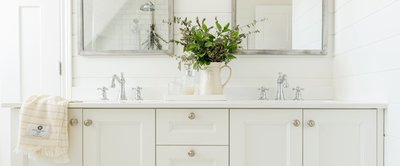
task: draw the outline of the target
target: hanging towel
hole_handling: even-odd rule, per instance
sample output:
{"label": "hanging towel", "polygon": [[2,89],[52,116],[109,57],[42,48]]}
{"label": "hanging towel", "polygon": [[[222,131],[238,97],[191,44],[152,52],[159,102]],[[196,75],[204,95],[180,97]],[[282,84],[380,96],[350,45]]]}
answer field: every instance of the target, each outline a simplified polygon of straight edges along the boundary
{"label": "hanging towel", "polygon": [[20,113],[19,130],[18,143],[15,151],[27,154],[32,159],[42,159],[51,160],[57,163],[65,163],[69,162],[68,149],[69,151],[68,128],[68,105],[69,101],[62,98],[63,97],[47,96],[32,96],[22,104]]}

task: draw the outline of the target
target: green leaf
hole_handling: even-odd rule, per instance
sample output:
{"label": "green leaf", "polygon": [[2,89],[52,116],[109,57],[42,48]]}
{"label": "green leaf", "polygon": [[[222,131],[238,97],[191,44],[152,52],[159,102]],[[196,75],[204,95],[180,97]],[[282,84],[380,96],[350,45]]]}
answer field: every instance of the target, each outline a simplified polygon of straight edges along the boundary
{"label": "green leaf", "polygon": [[228,55],[228,59],[231,60],[235,59],[237,58],[233,55]]}
{"label": "green leaf", "polygon": [[218,30],[221,31],[222,30],[222,26],[220,25],[218,21],[215,22],[215,23]]}
{"label": "green leaf", "polygon": [[236,32],[232,32],[234,33],[232,34],[234,38],[237,38],[239,36],[239,32],[238,31],[234,31]]}
{"label": "green leaf", "polygon": [[197,44],[190,44],[187,51],[189,51],[193,50],[197,48]]}
{"label": "green leaf", "polygon": [[227,23],[224,27],[223,32],[225,32],[229,31],[229,29],[230,23]]}
{"label": "green leaf", "polygon": [[204,32],[208,32],[208,29],[205,23],[202,23],[202,27],[204,31]]}
{"label": "green leaf", "polygon": [[205,43],[205,47],[211,47],[213,44],[213,42],[209,41]]}
{"label": "green leaf", "polygon": [[203,57],[205,56],[205,53],[200,54],[198,56],[202,58]]}

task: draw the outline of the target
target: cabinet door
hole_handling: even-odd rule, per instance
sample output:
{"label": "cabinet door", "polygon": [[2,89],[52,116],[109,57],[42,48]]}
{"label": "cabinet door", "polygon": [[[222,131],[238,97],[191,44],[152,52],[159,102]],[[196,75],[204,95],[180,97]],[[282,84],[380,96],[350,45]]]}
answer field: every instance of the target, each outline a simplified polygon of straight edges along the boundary
{"label": "cabinet door", "polygon": [[237,109],[231,110],[230,131],[230,166],[302,166],[302,127],[301,123],[302,117],[302,109]]}
{"label": "cabinet door", "polygon": [[377,116],[377,110],[334,110],[304,110],[304,166],[377,166],[377,134],[376,136],[377,128],[376,124]]}
{"label": "cabinet door", "polygon": [[83,115],[84,122],[83,133],[83,138],[84,148],[83,152],[84,160],[84,166],[143,166],[155,166],[155,110],[149,109],[85,109]]}
{"label": "cabinet door", "polygon": [[157,146],[157,166],[228,166],[228,158],[229,154],[227,146],[194,146],[190,147],[184,146]]}
{"label": "cabinet door", "polygon": [[30,166],[53,166],[57,165],[64,166],[82,166],[82,114],[82,110],[80,109],[71,109],[73,110],[69,110],[69,121],[73,120],[71,119],[78,120],[73,124],[69,123],[69,145],[70,143],[69,152],[70,162],[65,164],[56,164],[52,161],[42,160],[34,160],[28,159],[27,161],[27,165]]}

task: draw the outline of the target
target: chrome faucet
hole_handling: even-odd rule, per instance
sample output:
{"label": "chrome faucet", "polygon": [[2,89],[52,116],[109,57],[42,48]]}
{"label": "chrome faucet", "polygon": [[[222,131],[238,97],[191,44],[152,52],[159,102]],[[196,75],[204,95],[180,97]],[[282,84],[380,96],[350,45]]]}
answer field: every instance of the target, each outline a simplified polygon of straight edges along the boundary
{"label": "chrome faucet", "polygon": [[111,88],[115,88],[116,84],[115,86],[115,81],[118,81],[120,83],[120,87],[119,100],[127,100],[125,88],[126,87],[125,83],[126,83],[124,76],[124,72],[123,74],[122,72],[119,78],[116,74],[114,74],[112,79]]}
{"label": "chrome faucet", "polygon": [[280,72],[279,71],[279,76],[277,80],[277,89],[276,100],[285,100],[284,89],[284,88],[288,88],[289,86],[287,79],[287,75]]}

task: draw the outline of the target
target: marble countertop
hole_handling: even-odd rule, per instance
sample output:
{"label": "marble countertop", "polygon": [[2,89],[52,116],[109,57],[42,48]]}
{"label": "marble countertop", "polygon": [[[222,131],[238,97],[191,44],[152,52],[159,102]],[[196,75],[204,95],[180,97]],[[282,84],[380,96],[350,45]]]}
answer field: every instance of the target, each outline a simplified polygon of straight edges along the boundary
{"label": "marble countertop", "polygon": [[[155,109],[170,108],[228,108],[232,109],[247,108],[262,109],[260,108],[270,109],[275,108],[279,109],[290,108],[305,108],[309,109],[326,108],[332,108],[330,109],[339,108],[365,109],[372,108],[387,108],[387,103],[361,102],[346,101],[324,100],[317,100],[295,101],[273,101],[245,100],[217,101],[174,101],[152,100],[144,101],[127,101],[123,102],[111,101],[89,101],[74,103],[69,103],[69,108],[74,109],[78,109],[82,108],[86,109],[113,108],[117,109],[119,108],[123,109],[132,108],[151,108]],[[21,107],[21,103],[2,103],[0,107],[9,108],[17,108]]]}

